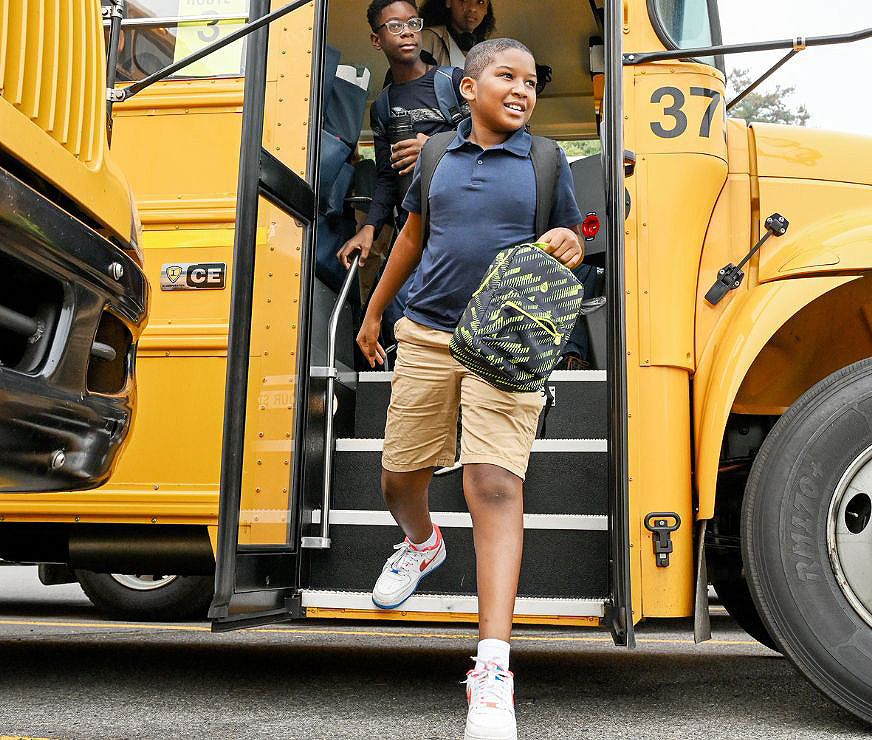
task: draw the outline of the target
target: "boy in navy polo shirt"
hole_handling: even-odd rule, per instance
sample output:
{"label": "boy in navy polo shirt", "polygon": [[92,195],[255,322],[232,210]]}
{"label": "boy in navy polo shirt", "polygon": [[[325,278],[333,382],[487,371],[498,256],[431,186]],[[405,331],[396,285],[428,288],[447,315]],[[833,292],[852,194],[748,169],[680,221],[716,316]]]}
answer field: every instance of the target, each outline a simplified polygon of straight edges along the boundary
{"label": "boy in navy polo shirt", "polygon": [[512,675],[509,671],[509,643],[523,541],[523,481],[542,403],[539,393],[509,393],[496,389],[451,358],[447,346],[462,313],[497,252],[511,245],[534,241],[544,242],[553,256],[572,269],[584,256],[577,235],[581,217],[574,198],[571,174],[563,155],[546,234],[535,234],[536,181],[530,156],[531,138],[525,129],[536,102],[536,74],[534,57],[521,42],[498,38],[476,45],[469,51],[460,90],[471,109],[472,119],[464,122],[436,169],[429,190],[429,232],[422,246],[420,159],[403,207],[410,213],[372,297],[357,342],[372,366],[384,363],[385,354],[377,339],[383,310],[417,267],[404,315],[394,328],[398,346],[382,459],[382,488],[388,507],[407,537],[387,562],[373,589],[373,601],[381,608],[396,608],[415,591],[419,581],[443,562],[447,552],[438,527],[431,522],[428,506],[428,486],[435,467],[453,464],[458,406],[462,407],[461,457],[464,493],[473,524],[478,591],[480,639],[475,668],[467,674],[467,740],[516,738]]}

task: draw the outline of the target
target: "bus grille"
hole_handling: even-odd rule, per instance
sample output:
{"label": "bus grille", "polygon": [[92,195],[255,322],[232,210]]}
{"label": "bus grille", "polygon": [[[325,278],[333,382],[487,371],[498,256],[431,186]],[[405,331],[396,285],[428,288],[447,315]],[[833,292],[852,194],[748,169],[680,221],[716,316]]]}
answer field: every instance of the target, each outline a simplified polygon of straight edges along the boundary
{"label": "bus grille", "polygon": [[0,95],[83,163],[93,168],[99,166],[104,147],[105,125],[105,57],[99,0],[0,0]]}

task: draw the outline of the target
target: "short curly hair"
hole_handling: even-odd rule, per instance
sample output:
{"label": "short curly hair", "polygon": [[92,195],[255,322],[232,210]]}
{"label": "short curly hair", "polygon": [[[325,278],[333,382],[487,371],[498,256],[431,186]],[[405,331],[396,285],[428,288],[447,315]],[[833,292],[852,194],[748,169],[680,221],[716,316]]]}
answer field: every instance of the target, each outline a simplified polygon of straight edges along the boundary
{"label": "short curly hair", "polygon": [[417,11],[418,10],[416,0],[372,0],[367,9],[367,21],[374,34],[376,33],[382,11],[387,7],[397,2],[403,2],[409,5]]}
{"label": "short curly hair", "polygon": [[[425,0],[420,9],[420,14],[426,27],[439,26],[444,26],[451,31],[450,18],[450,11],[445,4],[445,0]],[[488,6],[485,16],[482,21],[472,32],[477,43],[485,40],[492,34],[495,28],[495,18],[491,0],[488,0]]]}
{"label": "short curly hair", "polygon": [[497,54],[508,49],[517,49],[528,54],[536,60],[530,49],[521,42],[511,38],[496,38],[498,39],[487,40],[473,46],[467,54],[464,69],[464,76],[478,79],[484,69],[493,62]]}

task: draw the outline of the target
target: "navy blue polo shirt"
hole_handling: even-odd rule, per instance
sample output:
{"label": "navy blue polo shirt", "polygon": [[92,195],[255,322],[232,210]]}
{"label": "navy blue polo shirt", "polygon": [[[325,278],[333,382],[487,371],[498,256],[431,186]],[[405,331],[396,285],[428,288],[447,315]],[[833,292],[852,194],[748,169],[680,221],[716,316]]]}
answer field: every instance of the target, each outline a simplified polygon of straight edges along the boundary
{"label": "navy blue polo shirt", "polygon": [[[460,124],[455,138],[438,165],[432,179],[429,195],[430,231],[409,292],[405,315],[416,323],[442,331],[454,331],[473,293],[479,286],[496,254],[506,247],[533,241],[541,235],[535,233],[536,180],[530,155],[531,137],[524,128],[518,130],[503,143],[485,150],[468,140],[472,122],[468,119]],[[548,228],[573,227],[583,221],[575,200],[571,171],[561,150],[559,175],[555,188]],[[415,168],[412,182],[402,206],[408,212],[421,213],[420,157]]]}

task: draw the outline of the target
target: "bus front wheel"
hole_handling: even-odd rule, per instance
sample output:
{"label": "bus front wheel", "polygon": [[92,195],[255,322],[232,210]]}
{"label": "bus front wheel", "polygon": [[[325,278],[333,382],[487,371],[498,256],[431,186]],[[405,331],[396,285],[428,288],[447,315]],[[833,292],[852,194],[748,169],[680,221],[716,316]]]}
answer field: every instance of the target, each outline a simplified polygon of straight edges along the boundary
{"label": "bus front wheel", "polygon": [[118,618],[139,620],[174,621],[204,616],[212,597],[214,580],[211,576],[120,574],[98,573],[86,570],[76,570],[75,575],[86,595],[98,609]]}
{"label": "bus front wheel", "polygon": [[803,675],[829,698],[867,722],[872,722],[872,577],[872,428],[872,358],[844,368],[821,381],[796,401],[771,430],[754,461],[743,502],[742,546],[751,593],[767,630]]}

